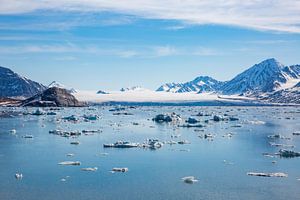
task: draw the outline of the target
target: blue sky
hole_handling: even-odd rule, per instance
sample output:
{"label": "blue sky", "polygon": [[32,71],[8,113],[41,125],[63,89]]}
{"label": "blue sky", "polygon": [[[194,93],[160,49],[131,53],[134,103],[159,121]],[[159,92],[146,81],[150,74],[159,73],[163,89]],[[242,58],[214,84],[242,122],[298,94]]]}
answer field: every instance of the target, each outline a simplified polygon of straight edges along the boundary
{"label": "blue sky", "polygon": [[[241,5],[236,1],[214,10],[214,5],[206,4],[197,5],[197,1],[191,1],[173,6],[168,10],[161,9],[168,1],[145,0],[147,6],[139,5],[135,0],[127,0],[128,4],[120,5],[115,1],[78,0],[76,5],[67,0],[55,1],[51,4],[47,1],[24,0],[26,6],[15,0],[0,0],[0,65],[8,67],[25,76],[47,85],[54,80],[71,87],[84,90],[117,90],[122,87],[138,85],[151,89],[155,89],[165,82],[181,82],[188,81],[200,75],[208,75],[220,80],[227,80],[254,64],[271,57],[277,58],[281,62],[287,65],[300,63],[300,28],[299,21],[300,5],[295,1],[287,1],[287,6],[280,10],[279,14],[273,17],[272,13],[281,5],[274,0],[270,10],[265,10],[265,1],[256,1],[262,3]],[[248,10],[255,13],[258,18],[247,15]],[[242,15],[243,10],[247,16]]]}

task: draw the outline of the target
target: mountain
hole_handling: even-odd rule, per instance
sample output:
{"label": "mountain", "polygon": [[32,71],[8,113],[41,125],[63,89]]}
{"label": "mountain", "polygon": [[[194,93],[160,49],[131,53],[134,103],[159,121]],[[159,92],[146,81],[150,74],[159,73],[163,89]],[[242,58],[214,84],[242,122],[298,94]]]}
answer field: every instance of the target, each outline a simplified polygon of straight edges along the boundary
{"label": "mountain", "polygon": [[299,81],[296,85],[290,88],[285,89],[281,90],[278,91],[270,94],[263,98],[262,100],[265,100],[269,102],[276,103],[289,103],[300,104],[300,83]]}
{"label": "mountain", "polygon": [[159,87],[156,91],[160,92],[162,91],[167,92],[171,92],[176,93],[179,89],[183,87],[183,83],[167,83]]}
{"label": "mountain", "polygon": [[120,90],[121,92],[136,91],[149,91],[147,89],[143,88],[140,86],[132,86],[134,87],[121,88]]}
{"label": "mountain", "polygon": [[54,87],[50,87],[41,93],[27,99],[22,102],[22,106],[43,107],[80,107],[85,105],[84,103],[80,102],[67,90],[63,88]]}
{"label": "mountain", "polygon": [[96,93],[99,94],[109,94],[109,93],[102,90],[100,90]]}
{"label": "mountain", "polygon": [[258,96],[264,93],[268,93],[276,91],[285,88],[290,87],[292,82],[293,84],[296,80],[300,78],[300,65],[285,66],[273,58],[271,58],[253,66],[235,77],[231,80],[225,83],[219,90],[219,92],[227,95],[236,94],[247,96]]}
{"label": "mountain", "polygon": [[23,98],[30,97],[39,93],[40,93],[47,88],[43,85],[39,83],[33,81],[21,76],[9,69],[8,68],[0,67],[0,97],[4,97]]}
{"label": "mountain", "polygon": [[73,88],[68,88],[62,84],[58,82],[54,81],[48,85],[48,88],[55,87],[65,89],[69,92],[72,93],[77,93],[77,91]]}
{"label": "mountain", "polygon": [[177,93],[193,92],[198,93],[209,92],[213,92],[219,89],[224,83],[220,81],[218,81],[208,76],[199,76],[193,80],[185,83],[167,83],[159,87],[156,91],[161,91]]}

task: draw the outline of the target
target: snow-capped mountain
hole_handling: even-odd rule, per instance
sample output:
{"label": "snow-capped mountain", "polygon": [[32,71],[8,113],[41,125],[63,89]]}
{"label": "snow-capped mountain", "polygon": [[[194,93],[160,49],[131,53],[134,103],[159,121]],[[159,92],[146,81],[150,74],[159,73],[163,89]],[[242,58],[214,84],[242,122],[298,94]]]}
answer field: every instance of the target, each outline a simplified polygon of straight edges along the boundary
{"label": "snow-capped mountain", "polygon": [[121,92],[136,91],[144,91],[148,90],[140,86],[132,86],[134,87],[121,88],[120,90]]}
{"label": "snow-capped mountain", "polygon": [[156,91],[161,92],[159,91],[170,92],[176,93],[179,89],[183,87],[183,83],[167,83],[159,87]]}
{"label": "snow-capped mountain", "polygon": [[[300,103],[300,65],[296,65],[286,66],[280,63],[276,60],[272,58],[255,65],[241,73],[231,80],[226,82],[219,81],[207,76],[200,76],[191,81],[183,83],[168,83],[163,85],[156,90],[157,92],[152,91],[151,95],[159,95],[164,93],[156,93],[161,91],[175,93],[190,93],[190,95],[194,95],[196,93],[204,93],[218,95],[218,94],[229,95],[239,95],[254,98],[260,100],[278,103]],[[27,98],[41,93],[48,88],[61,88],[65,89],[70,93],[78,93],[75,89],[66,87],[58,82],[54,81],[47,87],[41,84],[23,77],[4,67],[0,67],[0,97]],[[118,92],[114,93],[122,93],[123,96],[132,95],[149,95],[151,91],[139,86],[132,87],[123,88]],[[107,94],[107,92],[100,90],[97,94]]]}
{"label": "snow-capped mountain", "polygon": [[62,84],[58,82],[54,81],[52,82],[48,85],[48,88],[57,87],[58,88],[65,89],[70,93],[77,93],[77,91],[73,88],[68,88]]}
{"label": "snow-capped mountain", "polygon": [[263,98],[263,100],[265,100],[269,102],[276,103],[289,103],[300,104],[300,83],[299,81],[296,85],[290,88],[280,90],[276,92],[270,94]]}
{"label": "snow-capped mountain", "polygon": [[268,59],[258,64],[257,64],[238,75],[234,78],[226,83],[221,87],[219,91],[224,94],[238,94],[246,96],[258,96],[264,93],[268,93],[276,91],[281,89],[290,87],[292,82],[293,84],[300,76],[300,65],[285,66],[273,58],[272,59]]}
{"label": "snow-capped mountain", "polygon": [[199,76],[193,80],[185,83],[167,83],[159,87],[156,91],[161,91],[177,93],[193,92],[198,93],[209,92],[213,92],[219,89],[224,83],[220,81],[218,81],[208,76]]}
{"label": "snow-capped mountain", "polygon": [[46,89],[47,88],[43,85],[39,83],[33,81],[21,76],[9,69],[8,68],[0,67],[0,97],[18,97],[22,98],[26,97],[30,97],[39,93],[40,93]]}

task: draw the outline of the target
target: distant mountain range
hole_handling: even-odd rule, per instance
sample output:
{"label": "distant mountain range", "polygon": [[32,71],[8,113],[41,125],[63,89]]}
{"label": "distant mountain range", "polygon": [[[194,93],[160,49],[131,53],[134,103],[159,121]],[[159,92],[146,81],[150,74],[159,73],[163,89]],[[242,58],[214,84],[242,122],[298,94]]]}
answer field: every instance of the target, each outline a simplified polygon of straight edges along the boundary
{"label": "distant mountain range", "polygon": [[223,82],[219,81],[207,76],[200,76],[192,81],[184,83],[167,83],[159,87],[156,91],[160,91],[178,93],[192,92],[201,93],[206,92],[210,92],[227,95],[236,95],[254,97],[267,99],[268,95],[275,102],[274,98],[275,92],[278,97],[281,94],[287,97],[292,91],[291,98],[296,98],[295,90],[296,91],[300,89],[295,84],[299,85],[300,79],[300,65],[285,66],[273,58],[264,60],[264,61],[251,67],[235,77],[231,80]]}
{"label": "distant mountain range", "polygon": [[[200,76],[191,81],[183,83],[165,83],[156,90],[158,92],[185,93],[211,93],[223,95],[236,95],[249,97],[253,97],[259,100],[277,103],[295,103],[300,104],[300,65],[285,66],[273,58],[271,58],[256,64],[238,75],[231,80],[227,81],[219,81],[208,76]],[[66,90],[71,93],[76,93],[76,90],[68,88],[54,81],[47,87],[41,84],[23,77],[15,73],[8,68],[0,67],[0,96],[5,98],[9,97],[16,98],[20,97],[24,98],[31,97],[42,92],[48,88],[54,87],[67,89]],[[121,92],[135,91],[143,92],[148,90],[138,86],[120,89]],[[107,93],[99,90],[98,94],[105,94]]]}
{"label": "distant mountain range", "polygon": [[47,87],[41,84],[21,76],[9,69],[8,68],[0,67],[0,97],[6,97],[23,98],[30,97],[35,95],[45,90]]}
{"label": "distant mountain range", "polygon": [[193,80],[185,83],[167,83],[159,87],[156,91],[161,91],[177,93],[192,92],[200,93],[207,92],[211,92],[218,91],[224,84],[224,82],[218,81],[208,76],[199,76]]}

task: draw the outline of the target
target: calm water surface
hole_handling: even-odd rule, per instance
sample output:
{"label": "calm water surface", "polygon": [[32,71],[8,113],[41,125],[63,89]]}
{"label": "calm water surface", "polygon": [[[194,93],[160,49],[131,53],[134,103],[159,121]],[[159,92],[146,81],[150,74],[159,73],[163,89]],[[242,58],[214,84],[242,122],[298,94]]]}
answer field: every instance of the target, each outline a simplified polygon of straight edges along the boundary
{"label": "calm water surface", "polygon": [[[0,199],[34,200],[87,199],[173,199],[271,199],[300,199],[300,158],[285,159],[277,157],[264,157],[262,153],[277,153],[281,147],[270,146],[270,142],[295,145],[294,151],[300,151],[300,136],[292,136],[293,132],[300,131],[300,108],[290,107],[146,107],[126,108],[126,111],[134,115],[115,115],[108,110],[112,107],[93,107],[92,109],[84,108],[69,108],[58,111],[56,116],[40,116],[24,115],[8,118],[0,118]],[[179,128],[177,124],[157,124],[151,120],[156,114],[175,112],[185,119],[200,112],[221,115],[226,114],[238,117],[240,121],[226,122],[217,122],[209,121],[204,128]],[[139,148],[127,149],[103,149],[103,144],[123,140],[134,142],[143,142],[148,138],[154,138],[164,141],[176,140],[174,141],[187,140],[192,143],[183,145],[178,144],[172,145],[165,144],[161,149],[151,150]],[[101,129],[101,133],[87,136],[83,134],[77,138],[67,138],[49,134],[49,130],[53,129],[72,130],[87,130]],[[86,122],[82,120],[77,123],[59,120],[73,114],[80,117],[84,114],[96,114],[100,116],[99,120]],[[288,174],[288,178],[268,178],[247,176],[247,172],[283,172]],[[182,182],[181,178],[186,176],[194,176],[200,181],[192,185]],[[80,161],[82,166],[62,166],[57,163],[68,160]],[[125,173],[110,173],[112,167],[128,167],[129,171]],[[280,139],[272,140],[266,136],[274,134],[279,134],[292,138],[289,140]],[[198,137],[206,133],[216,134],[212,141]],[[99,167],[97,172],[85,172],[80,169],[84,167]],[[23,174],[23,180],[16,180],[14,176],[18,172]],[[212,119],[212,115],[204,117],[194,117],[200,120]],[[26,139],[22,137],[27,134],[33,135],[34,139]],[[228,133],[233,133],[233,138],[221,137]],[[12,129],[17,129],[17,134],[13,135],[8,132]],[[80,145],[71,145],[70,141],[80,141]],[[74,157],[67,157],[67,153],[74,153]],[[31,112],[35,109],[24,110],[20,112]],[[67,177],[65,183],[60,179]],[[178,134],[178,138],[170,137]],[[133,121],[139,124],[134,126]]]}

